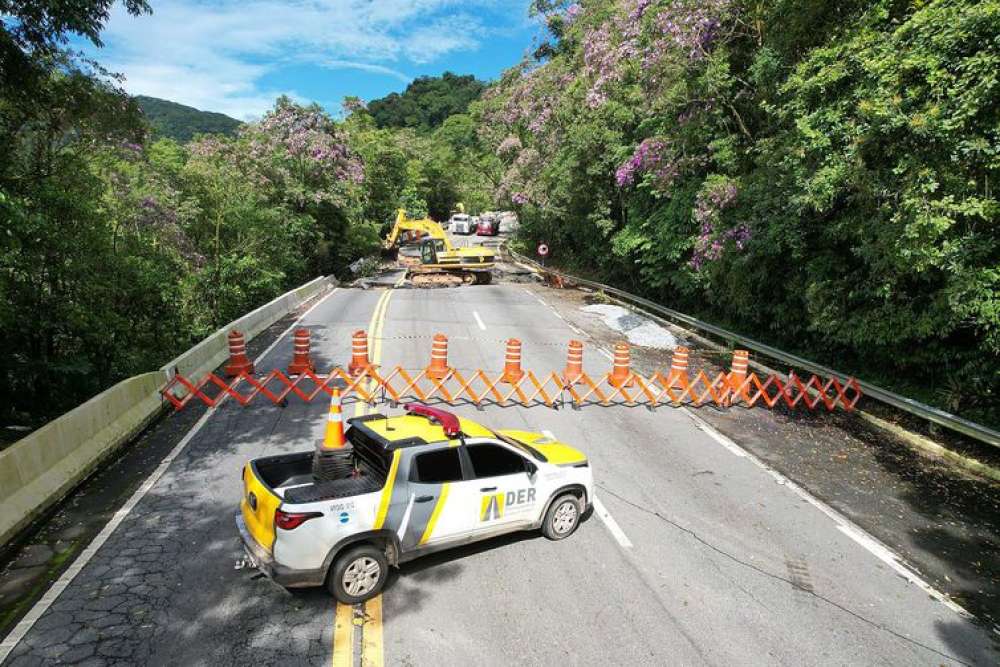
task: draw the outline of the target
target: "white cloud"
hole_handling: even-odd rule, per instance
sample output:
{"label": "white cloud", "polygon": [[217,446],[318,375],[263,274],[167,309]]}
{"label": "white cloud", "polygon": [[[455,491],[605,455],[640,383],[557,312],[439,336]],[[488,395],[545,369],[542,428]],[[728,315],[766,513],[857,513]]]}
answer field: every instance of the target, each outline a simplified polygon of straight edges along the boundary
{"label": "white cloud", "polygon": [[258,116],[271,106],[276,95],[295,92],[262,88],[261,79],[280,67],[306,63],[333,69],[355,69],[408,82],[407,67],[421,66],[452,53],[476,49],[485,38],[523,20],[526,0],[253,0],[246,2],[227,0],[210,5],[197,0],[166,0],[153,3],[153,16],[131,17],[118,5],[102,36],[106,48],[96,55],[109,69],[125,74],[125,88],[132,93],[161,97],[203,109],[222,112],[242,119]]}
{"label": "white cloud", "polygon": [[386,75],[400,80],[404,82],[410,81],[411,77],[400,71],[384,66],[375,64],[360,62],[355,62],[344,60],[330,60],[321,63],[322,65],[331,69],[353,69],[373,73]]}

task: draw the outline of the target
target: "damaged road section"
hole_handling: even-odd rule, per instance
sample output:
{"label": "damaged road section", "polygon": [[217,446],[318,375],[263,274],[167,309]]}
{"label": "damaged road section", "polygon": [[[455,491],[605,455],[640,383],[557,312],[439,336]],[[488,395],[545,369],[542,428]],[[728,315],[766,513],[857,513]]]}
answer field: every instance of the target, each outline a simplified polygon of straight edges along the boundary
{"label": "damaged road section", "polygon": [[678,344],[677,338],[670,332],[663,327],[654,322],[620,306],[601,304],[593,304],[585,306],[580,310],[600,316],[606,326],[615,331],[624,334],[630,344],[642,347],[660,350],[673,350]]}
{"label": "damaged road section", "polygon": [[[902,557],[907,565],[974,615],[996,637],[1000,638],[1000,485],[994,480],[969,474],[943,460],[915,450],[896,435],[876,427],[856,415],[839,412],[793,410],[780,406],[771,411],[736,407],[724,411],[706,405],[692,413],[850,519]],[[594,295],[572,290],[539,290],[563,318],[589,334],[588,346],[596,343],[607,349],[637,327],[632,323],[646,319],[619,306],[596,303]],[[672,324],[666,332],[690,349],[691,372],[703,370],[711,376],[729,368],[731,352],[709,347],[696,335]],[[631,337],[633,366],[642,373],[669,366],[670,358],[666,350],[637,342]]]}

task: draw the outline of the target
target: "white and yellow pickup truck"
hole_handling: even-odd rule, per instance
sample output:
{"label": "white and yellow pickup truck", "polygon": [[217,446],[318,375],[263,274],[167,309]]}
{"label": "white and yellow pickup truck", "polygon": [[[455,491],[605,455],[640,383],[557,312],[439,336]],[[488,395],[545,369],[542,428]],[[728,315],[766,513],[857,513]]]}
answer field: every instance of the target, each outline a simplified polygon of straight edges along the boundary
{"label": "white and yellow pickup truck", "polygon": [[351,474],[341,479],[317,481],[313,475],[313,451],[255,459],[243,468],[243,496],[235,519],[250,562],[279,584],[287,587],[326,586],[341,603],[358,603],[379,594],[390,567],[432,552],[515,531],[540,529],[545,536],[556,541],[572,534],[593,500],[593,476],[586,457],[574,448],[538,433],[509,430],[494,431],[450,413],[420,405],[409,405],[405,416],[370,415],[351,419],[346,433],[353,463]]}

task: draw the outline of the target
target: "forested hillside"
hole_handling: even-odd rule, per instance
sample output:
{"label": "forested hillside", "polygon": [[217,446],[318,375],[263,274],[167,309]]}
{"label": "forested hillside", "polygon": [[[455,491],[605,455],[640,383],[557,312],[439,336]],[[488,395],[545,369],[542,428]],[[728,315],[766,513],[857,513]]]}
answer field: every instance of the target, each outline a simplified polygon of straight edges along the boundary
{"label": "forested hillside", "polygon": [[1000,162],[1000,4],[994,0],[863,1],[785,0],[590,0],[579,3],[537,0],[533,8],[547,20],[551,37],[534,59],[509,70],[473,109],[477,124],[506,168],[496,196],[520,209],[528,238],[548,241],[556,262],[714,320],[972,417],[997,423],[1000,382],[1000,243],[997,191]]}
{"label": "forested hillside", "polygon": [[[320,108],[280,99],[266,116],[225,135],[178,141],[155,133],[133,99],[61,47],[67,33],[97,40],[111,0],[34,4],[3,24],[0,36],[0,212],[7,232],[0,237],[0,344],[12,352],[1,360],[3,420],[34,424],[126,376],[155,367],[216,327],[321,272],[346,275],[349,262],[374,252],[396,206],[443,220],[458,200],[472,210],[515,207],[523,220],[521,244],[547,241],[555,262],[979,420],[1000,423],[1000,243],[996,189],[1000,168],[1000,1],[644,0],[535,1],[532,11],[548,24],[550,39],[488,87],[467,75],[417,79],[404,92],[365,104],[350,97],[342,121]],[[129,0],[129,11],[146,11],[145,2]]]}
{"label": "forested hillside", "polygon": [[447,71],[440,77],[419,76],[409,84],[402,94],[396,93],[369,102],[368,109],[379,128],[410,128],[425,130],[437,128],[451,115],[465,113],[470,103],[479,98],[487,85],[470,75],[460,76]]}
{"label": "forested hillside", "polygon": [[[10,352],[1,358],[0,419],[2,423],[33,426],[73,406],[124,377],[156,368],[218,327],[295,286],[321,274],[350,275],[346,267],[357,258],[375,253],[397,206],[446,217],[457,200],[472,206],[487,206],[499,175],[499,161],[480,146],[476,127],[468,115],[453,115],[432,131],[379,129],[363,107],[351,103],[346,121],[337,121],[323,109],[280,99],[260,121],[242,124],[231,136],[209,133],[194,141],[177,141],[152,127],[158,120],[118,87],[100,69],[62,50],[62,29],[96,40],[111,0],[77,4],[41,3],[17,16],[20,23],[0,23],[4,77],[0,81],[0,213],[5,233],[0,236],[0,344]],[[131,11],[143,12],[145,3],[129,2]],[[179,136],[195,130],[189,123]]]}
{"label": "forested hillside", "polygon": [[136,99],[155,136],[167,138],[182,142],[190,141],[197,134],[218,134],[234,136],[242,122],[220,113],[203,111],[174,102],[146,96],[137,96]]}

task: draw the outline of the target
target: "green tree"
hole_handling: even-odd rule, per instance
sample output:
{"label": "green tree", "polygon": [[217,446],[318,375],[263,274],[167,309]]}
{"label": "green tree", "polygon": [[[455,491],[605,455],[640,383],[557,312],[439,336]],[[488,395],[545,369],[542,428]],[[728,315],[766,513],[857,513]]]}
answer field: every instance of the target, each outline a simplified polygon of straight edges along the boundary
{"label": "green tree", "polygon": [[495,198],[520,210],[525,237],[549,241],[557,261],[787,347],[981,419],[1000,420],[1000,351],[998,321],[997,151],[1000,6],[996,1],[934,0],[925,3],[701,0],[662,2],[595,0],[587,3],[535,2],[533,10],[545,16],[553,40],[536,57],[509,70],[471,108],[482,142],[501,162]]}
{"label": "green tree", "polygon": [[[60,56],[62,48],[73,34],[84,37],[96,46],[101,46],[100,32],[109,17],[114,0],[0,0],[0,91],[5,101],[30,99],[36,87],[43,85],[49,71],[48,62]],[[122,0],[126,10],[133,15],[147,13],[151,10],[146,0]]]}
{"label": "green tree", "polygon": [[386,97],[370,101],[366,107],[379,128],[412,128],[425,131],[439,127],[451,114],[464,113],[472,101],[478,98],[486,86],[471,75],[461,76],[446,71],[441,77],[421,76],[411,82],[402,94],[392,93]]}

